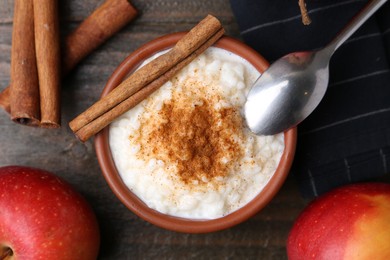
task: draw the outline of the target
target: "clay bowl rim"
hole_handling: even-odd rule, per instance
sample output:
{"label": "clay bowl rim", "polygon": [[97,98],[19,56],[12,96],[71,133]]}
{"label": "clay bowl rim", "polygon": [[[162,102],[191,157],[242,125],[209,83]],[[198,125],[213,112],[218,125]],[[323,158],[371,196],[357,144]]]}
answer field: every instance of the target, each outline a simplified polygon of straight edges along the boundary
{"label": "clay bowl rim", "polygon": [[[128,189],[122,180],[118,173],[112,158],[108,141],[108,135],[109,127],[107,127],[95,136],[95,148],[98,160],[104,177],[110,188],[121,202],[130,210],[142,219],[162,228],[178,232],[193,233],[207,233],[225,229],[236,225],[246,220],[258,212],[267,205],[280,189],[288,175],[295,153],[297,134],[297,130],[295,127],[288,130],[284,133],[285,145],[285,149],[276,171],[262,191],[250,202],[236,211],[223,217],[209,220],[194,220],[171,216],[159,212],[150,208]],[[105,86],[101,95],[104,96],[112,89],[118,85],[125,79],[128,74],[132,72],[140,65],[142,61],[158,52],[172,47],[186,32],[180,32],[166,35],[151,41],[147,43],[132,53],[118,66],[109,79]],[[214,46],[230,51],[243,57],[255,66],[258,71],[263,72],[270,64],[259,54],[251,48],[238,40],[224,35]]]}

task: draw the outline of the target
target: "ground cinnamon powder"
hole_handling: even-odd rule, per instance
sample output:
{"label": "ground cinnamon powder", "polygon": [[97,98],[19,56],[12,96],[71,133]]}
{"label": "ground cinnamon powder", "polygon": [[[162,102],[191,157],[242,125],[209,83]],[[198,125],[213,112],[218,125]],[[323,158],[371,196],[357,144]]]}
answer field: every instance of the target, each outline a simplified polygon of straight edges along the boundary
{"label": "ground cinnamon powder", "polygon": [[183,182],[188,185],[201,185],[210,181],[217,177],[223,177],[227,175],[234,162],[239,161],[243,154],[242,146],[237,143],[244,136],[242,131],[243,125],[242,118],[236,108],[230,107],[215,108],[215,104],[221,98],[217,96],[205,98],[203,94],[196,98],[197,93],[186,94],[180,93],[175,93],[173,99],[163,104],[161,111],[157,112],[155,118],[145,119],[141,124],[139,140],[141,144],[140,151],[140,156],[158,159],[175,166],[178,175]]}

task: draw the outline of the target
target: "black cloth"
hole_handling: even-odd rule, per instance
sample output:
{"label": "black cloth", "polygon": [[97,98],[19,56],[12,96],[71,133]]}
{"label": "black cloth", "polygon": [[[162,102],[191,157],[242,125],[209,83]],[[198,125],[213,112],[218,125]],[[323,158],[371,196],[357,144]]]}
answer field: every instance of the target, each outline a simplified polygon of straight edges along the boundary
{"label": "black cloth", "polygon": [[[296,177],[303,195],[307,197],[317,196],[333,188],[349,183],[372,180],[390,173],[390,20],[390,4],[387,3],[338,49],[331,59],[329,87],[323,100],[314,112],[298,126],[298,142],[292,172]],[[334,37],[367,2],[352,0],[306,0],[307,6],[312,22],[308,27],[302,24],[298,1],[282,0],[230,0],[243,40],[271,62],[280,57],[291,52],[321,48],[331,41]]]}

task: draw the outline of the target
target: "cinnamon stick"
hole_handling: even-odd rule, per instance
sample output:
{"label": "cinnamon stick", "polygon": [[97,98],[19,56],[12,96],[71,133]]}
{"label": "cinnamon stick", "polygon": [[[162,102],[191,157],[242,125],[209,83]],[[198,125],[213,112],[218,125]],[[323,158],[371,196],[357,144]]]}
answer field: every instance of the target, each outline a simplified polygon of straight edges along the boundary
{"label": "cinnamon stick", "polygon": [[[11,88],[7,89],[6,93],[10,101],[11,118],[13,121],[28,125],[38,125],[40,121],[39,92],[38,75],[36,65],[34,29],[34,20],[33,0],[15,0],[14,5],[13,31],[12,36],[11,59]],[[2,103],[9,101],[7,100],[2,100]],[[7,96],[0,96],[3,99]]]}
{"label": "cinnamon stick", "polygon": [[[71,33],[66,37],[62,52],[62,75],[65,76],[84,58],[97,48],[109,38],[111,37],[137,16],[137,11],[128,0],[107,0],[100,6],[89,16]],[[0,105],[6,112],[10,113],[11,110],[10,99],[11,94],[10,87],[6,87],[0,94]]]}
{"label": "cinnamon stick", "polygon": [[[11,77],[11,82],[10,86],[6,87],[5,89],[0,92],[0,107],[6,112],[10,114],[11,114],[11,90],[12,80],[12,76]],[[12,74],[12,70],[11,69],[11,74]],[[12,61],[11,62],[12,64]]]}
{"label": "cinnamon stick", "polygon": [[116,33],[137,16],[137,11],[132,5],[129,0],[107,0],[99,7],[87,18],[81,23],[79,27],[66,37],[65,46],[63,51],[64,55],[63,62],[63,70],[65,74],[75,67],[79,62],[109,38]]}
{"label": "cinnamon stick", "polygon": [[[0,91],[0,106],[5,112],[10,113],[10,95],[11,91],[10,90],[11,86],[7,86],[1,93]],[[11,68],[11,72],[12,74],[12,70]]]}
{"label": "cinnamon stick", "polygon": [[98,101],[83,113],[70,122],[69,125],[72,130],[81,141],[85,141],[106,126],[116,118],[141,101],[171,78],[181,69],[215,42],[223,35],[224,31],[220,23],[215,17],[209,15],[204,19],[181,39],[177,43],[170,51],[158,57],[139,69],[106,96]]}
{"label": "cinnamon stick", "polygon": [[36,55],[37,65],[39,84],[41,119],[40,125],[43,127],[54,128],[58,128],[60,125],[60,78],[61,74],[60,65],[61,61],[60,50],[60,38],[58,14],[58,5],[57,0],[33,0],[34,10],[34,26]]}
{"label": "cinnamon stick", "polygon": [[141,102],[173,77],[182,69],[214,43],[224,34],[224,30],[219,30],[212,38],[198,49],[184,60],[173,67],[164,74],[157,79],[138,91],[128,98],[110,110],[86,125],[77,131],[76,134],[80,140],[84,142],[89,139],[92,135],[96,134],[113,121],[118,117]]}

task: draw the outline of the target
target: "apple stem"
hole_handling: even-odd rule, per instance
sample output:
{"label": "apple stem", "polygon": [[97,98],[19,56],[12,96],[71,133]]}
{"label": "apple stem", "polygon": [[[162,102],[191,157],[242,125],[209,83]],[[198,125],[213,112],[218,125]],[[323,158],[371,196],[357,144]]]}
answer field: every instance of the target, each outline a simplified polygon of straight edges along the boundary
{"label": "apple stem", "polygon": [[13,255],[13,252],[11,248],[7,247],[4,249],[3,250],[3,251],[1,255],[0,256],[0,260],[4,260]]}

